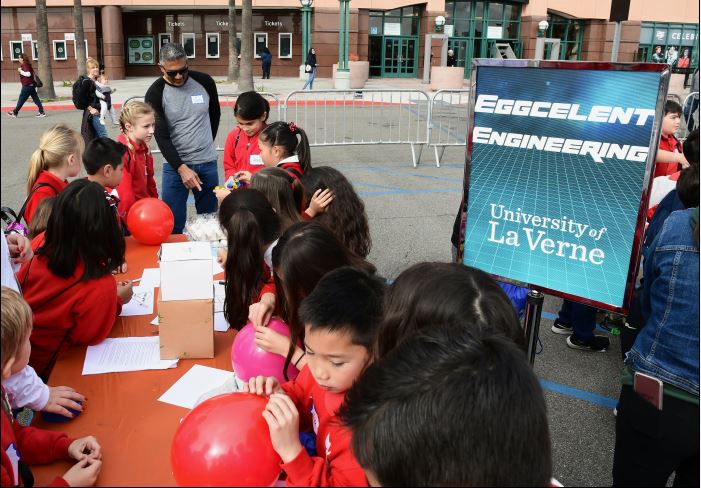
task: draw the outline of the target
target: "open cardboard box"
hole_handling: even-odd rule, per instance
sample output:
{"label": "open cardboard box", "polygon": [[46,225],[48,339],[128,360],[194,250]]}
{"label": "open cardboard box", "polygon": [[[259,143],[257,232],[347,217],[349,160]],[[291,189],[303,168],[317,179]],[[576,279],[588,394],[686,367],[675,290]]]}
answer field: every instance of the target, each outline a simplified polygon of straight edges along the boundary
{"label": "open cardboard box", "polygon": [[161,285],[158,296],[160,351],[160,359],[191,358],[214,358],[214,334],[213,319],[214,309],[211,255],[210,245],[206,242],[183,242],[181,243],[166,243],[162,245],[160,253]]}

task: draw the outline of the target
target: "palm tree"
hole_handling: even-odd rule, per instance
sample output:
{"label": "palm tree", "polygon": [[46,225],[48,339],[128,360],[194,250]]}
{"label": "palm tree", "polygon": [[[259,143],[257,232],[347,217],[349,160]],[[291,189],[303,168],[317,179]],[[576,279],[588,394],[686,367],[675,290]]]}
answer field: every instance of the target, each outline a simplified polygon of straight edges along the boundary
{"label": "palm tree", "polygon": [[229,22],[229,56],[227,81],[232,82],[238,80],[239,76],[239,68],[237,38],[235,0],[229,0],[228,4]]}
{"label": "palm tree", "polygon": [[242,13],[242,31],[241,54],[241,59],[239,77],[239,83],[238,87],[239,91],[250,91],[254,90],[252,69],[253,53],[253,39],[252,16],[252,0],[243,0]]}
{"label": "palm tree", "polygon": [[51,99],[56,98],[53,82],[53,77],[51,67],[51,54],[49,49],[48,34],[48,24],[46,4],[46,0],[36,0],[36,19],[38,34],[38,42],[37,40],[39,55],[38,64],[39,72],[43,82],[43,87],[38,89],[41,97]]}
{"label": "palm tree", "polygon": [[73,0],[74,5],[73,12],[75,31],[76,53],[76,69],[77,71],[76,78],[86,73],[86,60],[85,39],[83,23],[82,6],[81,0]]}

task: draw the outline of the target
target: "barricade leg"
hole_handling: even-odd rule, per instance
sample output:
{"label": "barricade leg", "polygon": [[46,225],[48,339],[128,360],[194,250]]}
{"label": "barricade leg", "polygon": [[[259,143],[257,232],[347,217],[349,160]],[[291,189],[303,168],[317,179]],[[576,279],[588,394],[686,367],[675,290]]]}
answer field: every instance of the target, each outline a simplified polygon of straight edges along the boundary
{"label": "barricade leg", "polygon": [[530,365],[533,366],[535,357],[540,325],[542,309],[544,301],[544,295],[540,292],[536,290],[530,290],[528,294],[524,320],[524,332],[527,343],[527,355]]}

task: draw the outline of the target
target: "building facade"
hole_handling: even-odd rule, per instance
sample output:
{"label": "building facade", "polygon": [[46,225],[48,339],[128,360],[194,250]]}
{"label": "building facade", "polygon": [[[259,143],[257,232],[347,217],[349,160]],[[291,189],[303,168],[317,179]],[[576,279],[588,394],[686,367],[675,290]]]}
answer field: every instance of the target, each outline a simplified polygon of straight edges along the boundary
{"label": "building facade", "polygon": [[[566,60],[611,61],[615,26],[609,19],[611,0],[576,1],[572,0],[429,0],[420,4],[407,0],[351,0],[350,25],[350,59],[369,60],[371,77],[420,77],[423,71],[425,35],[436,31],[435,17],[442,16],[447,20],[441,30],[448,36],[448,43],[468,78],[472,58],[496,56],[496,43],[508,43],[518,58],[533,58],[538,35],[560,40],[558,58]],[[87,55],[98,59],[110,78],[157,75],[158,48],[165,41],[181,42],[187,51],[191,68],[214,75],[226,75],[229,46],[229,20],[226,0],[124,0],[82,0]],[[689,73],[699,65],[699,5],[697,0],[668,0],[662,9],[655,0],[631,0],[628,20],[622,24],[618,62],[668,62],[677,73]],[[253,0],[254,47],[256,58],[265,46],[273,55],[271,76],[296,76],[303,61],[301,5],[298,0]],[[31,53],[34,60],[38,60],[36,14],[33,0],[3,0],[1,12],[1,81],[17,81],[17,56],[20,52]],[[71,0],[47,0],[50,47],[54,80],[74,80],[76,75],[75,40]],[[317,53],[319,76],[331,76],[332,65],[338,61],[339,5],[336,0],[315,0],[312,5],[311,42]],[[440,45],[433,40],[431,64],[440,62]],[[548,20],[547,32],[539,32],[538,23]],[[237,9],[237,30],[240,44],[241,16]],[[261,63],[255,63],[254,75],[261,75]]]}

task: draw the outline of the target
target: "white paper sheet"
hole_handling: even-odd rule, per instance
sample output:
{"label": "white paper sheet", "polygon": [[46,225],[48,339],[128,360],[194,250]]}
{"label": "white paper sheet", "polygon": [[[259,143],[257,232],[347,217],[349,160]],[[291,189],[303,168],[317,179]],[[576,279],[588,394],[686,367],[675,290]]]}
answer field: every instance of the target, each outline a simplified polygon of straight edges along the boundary
{"label": "white paper sheet", "polygon": [[223,312],[214,312],[214,330],[220,332],[226,332],[230,327],[229,323],[226,320]]}
{"label": "white paper sheet", "polygon": [[155,325],[159,325],[159,318],[157,314],[154,319],[150,322],[150,324]]}
{"label": "white paper sheet", "polygon": [[197,401],[203,394],[220,386],[228,379],[234,376],[233,372],[204,366],[196,364],[175,383],[158,399],[159,401],[190,409],[192,409]]}
{"label": "white paper sheet", "polygon": [[122,310],[120,315],[125,317],[130,316],[150,315],[153,314],[154,302],[154,289],[141,286],[133,286],[133,295],[130,301],[122,306]]}
{"label": "white paper sheet", "polygon": [[172,243],[164,243],[161,247],[161,262],[207,259],[211,254],[209,242],[191,241],[186,242]]}
{"label": "white paper sheet", "polygon": [[225,292],[225,288],[224,284],[220,284],[220,281],[213,281],[214,291],[214,312],[223,312],[224,308]]}
{"label": "white paper sheet", "polygon": [[159,337],[128,337],[126,338],[109,338],[95,346],[89,346],[87,350],[82,375],[157,369],[167,369],[177,366],[178,359],[160,360],[160,346]]}
{"label": "white paper sheet", "polygon": [[146,288],[155,288],[160,287],[160,268],[145,268],[143,272],[139,286]]}
{"label": "white paper sheet", "polygon": [[219,264],[217,260],[218,247],[213,247],[211,248],[212,260],[212,271],[213,275],[215,275],[224,271],[224,267],[223,269]]}

